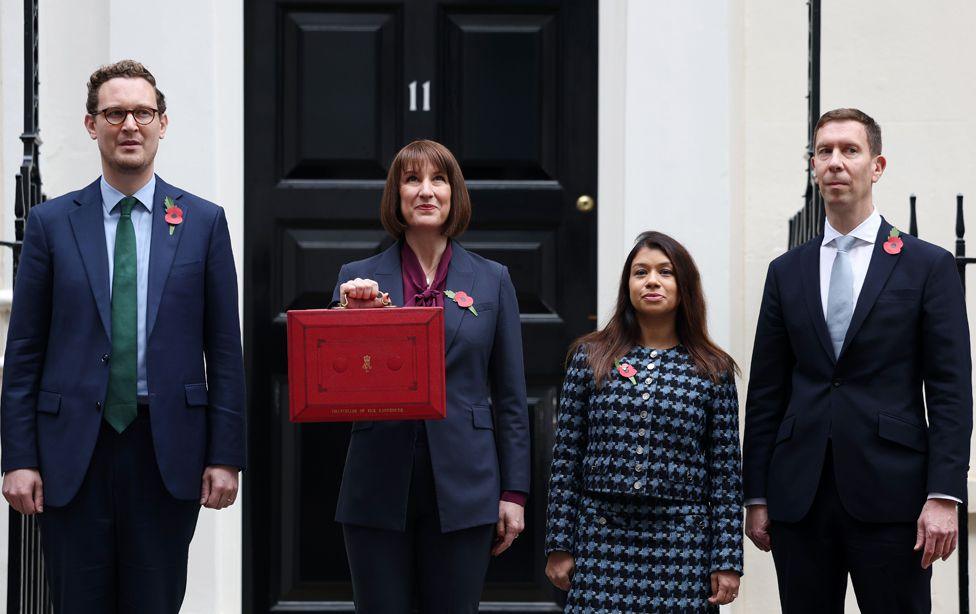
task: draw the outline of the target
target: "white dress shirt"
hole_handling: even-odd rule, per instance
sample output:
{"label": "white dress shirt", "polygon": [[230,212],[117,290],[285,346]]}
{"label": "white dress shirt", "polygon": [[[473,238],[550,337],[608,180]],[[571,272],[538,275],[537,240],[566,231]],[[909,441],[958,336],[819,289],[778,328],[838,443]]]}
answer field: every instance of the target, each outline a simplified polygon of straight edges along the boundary
{"label": "white dress shirt", "polygon": [[[852,303],[856,306],[869,266],[874,246],[882,221],[877,209],[873,209],[871,215],[847,235],[857,238],[853,245],[848,251],[852,271],[853,287]],[[843,235],[831,226],[830,222],[825,220],[824,236],[820,249],[820,287],[821,301],[825,322],[827,317],[828,294],[832,269],[837,250],[833,243],[834,239]]]}
{"label": "white dress shirt", "polygon": [[[848,252],[852,270],[853,292],[852,299],[855,309],[868,269],[882,221],[881,217],[876,208],[873,208],[871,214],[860,224],[847,235],[857,238]],[[820,291],[823,314],[826,322],[831,271],[837,250],[832,241],[843,234],[831,226],[830,222],[825,219],[824,234],[820,249]],[[949,499],[961,504],[961,500],[941,493],[929,493],[928,498]],[[745,501],[743,505],[766,505],[766,498],[753,498]]]}

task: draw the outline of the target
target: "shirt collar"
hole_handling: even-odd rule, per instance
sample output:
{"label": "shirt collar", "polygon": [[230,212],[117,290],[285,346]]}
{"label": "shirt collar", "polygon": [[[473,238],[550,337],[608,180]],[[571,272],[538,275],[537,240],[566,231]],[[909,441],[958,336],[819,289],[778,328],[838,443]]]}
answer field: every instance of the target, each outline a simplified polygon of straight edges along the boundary
{"label": "shirt collar", "polygon": [[[127,196],[109,184],[103,176],[100,181],[100,187],[103,207],[106,214],[110,214],[116,207],[121,199]],[[147,183],[133,194],[148,211],[152,213],[152,207],[155,190],[156,180],[155,174],[153,174]]]}
{"label": "shirt collar", "polygon": [[[875,243],[882,221],[880,214],[876,208],[872,208],[871,214],[860,224],[848,234],[862,241],[872,245]],[[825,219],[824,234],[822,245],[827,245],[836,238],[844,235],[832,227],[828,220]]]}

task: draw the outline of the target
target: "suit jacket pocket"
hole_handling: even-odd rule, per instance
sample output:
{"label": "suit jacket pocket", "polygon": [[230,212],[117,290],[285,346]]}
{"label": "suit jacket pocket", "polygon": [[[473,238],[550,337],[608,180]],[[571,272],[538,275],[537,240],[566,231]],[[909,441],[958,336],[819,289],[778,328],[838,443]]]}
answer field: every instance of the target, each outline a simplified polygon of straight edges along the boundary
{"label": "suit jacket pocket", "polygon": [[204,262],[200,259],[199,261],[174,263],[171,267],[170,274],[175,275],[188,275],[202,272],[204,268]]}
{"label": "suit jacket pocket", "polygon": [[904,288],[900,289],[896,289],[884,290],[878,297],[877,301],[904,301],[917,300],[920,295],[920,291],[912,288]]}
{"label": "suit jacket pocket", "polygon": [[208,393],[206,383],[196,383],[194,384],[185,384],[185,395],[187,405],[191,407],[200,406],[205,407],[208,403]]}
{"label": "suit jacket pocket", "polygon": [[472,409],[473,427],[477,429],[486,429],[493,430],[493,422],[490,407],[482,405],[483,406],[473,406]]}
{"label": "suit jacket pocket", "polygon": [[61,405],[61,394],[40,390],[38,394],[36,407],[38,412],[46,413],[56,415],[59,413]]}
{"label": "suit jacket pocket", "polygon": [[774,445],[791,438],[793,432],[796,416],[790,416],[783,421],[780,426],[777,433]]}
{"label": "suit jacket pocket", "polygon": [[927,451],[927,430],[921,426],[895,416],[879,412],[879,422],[878,433],[881,438],[923,452]]}

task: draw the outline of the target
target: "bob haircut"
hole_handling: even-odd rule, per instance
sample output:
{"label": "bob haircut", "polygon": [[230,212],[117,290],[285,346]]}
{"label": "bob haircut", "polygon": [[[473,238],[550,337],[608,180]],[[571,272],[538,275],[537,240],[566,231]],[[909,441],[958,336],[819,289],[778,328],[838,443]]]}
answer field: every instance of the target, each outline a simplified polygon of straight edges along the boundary
{"label": "bob haircut", "polygon": [[451,189],[451,201],[450,210],[441,233],[449,238],[457,238],[468,228],[472,210],[469,194],[459,164],[453,155],[445,146],[430,140],[417,140],[408,144],[397,153],[390,166],[381,202],[381,223],[388,233],[397,239],[402,238],[407,226],[400,209],[399,187],[404,171],[417,171],[428,165],[445,172]]}
{"label": "bob haircut", "polygon": [[613,364],[640,343],[641,331],[635,308],[631,302],[629,285],[632,262],[642,248],[661,250],[673,265],[679,297],[676,316],[676,331],[680,342],[689,353],[699,374],[717,382],[739,371],[733,359],[710,339],[707,329],[706,306],[699,270],[689,252],[671,236],[655,231],[648,231],[639,235],[623,266],[614,313],[604,328],[585,335],[574,341],[567,357],[567,362],[579,347],[585,346],[589,365],[593,373],[596,386],[600,386],[613,368]]}

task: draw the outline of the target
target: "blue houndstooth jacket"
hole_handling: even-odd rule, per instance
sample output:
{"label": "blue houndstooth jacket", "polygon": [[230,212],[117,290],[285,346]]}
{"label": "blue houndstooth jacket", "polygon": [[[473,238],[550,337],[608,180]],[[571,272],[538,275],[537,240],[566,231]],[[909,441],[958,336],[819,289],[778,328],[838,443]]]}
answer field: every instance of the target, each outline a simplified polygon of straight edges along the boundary
{"label": "blue houndstooth jacket", "polygon": [[598,496],[625,497],[650,503],[657,499],[705,503],[709,507],[711,535],[709,552],[711,571],[728,570],[742,572],[742,505],[738,416],[738,402],[734,376],[728,375],[718,384],[697,373],[691,357],[681,345],[664,351],[635,346],[621,361],[636,368],[635,383],[613,370],[598,390],[583,347],[572,356],[562,391],[550,480],[547,519],[546,553],[560,550],[573,553],[577,530],[578,503],[583,492]]}

